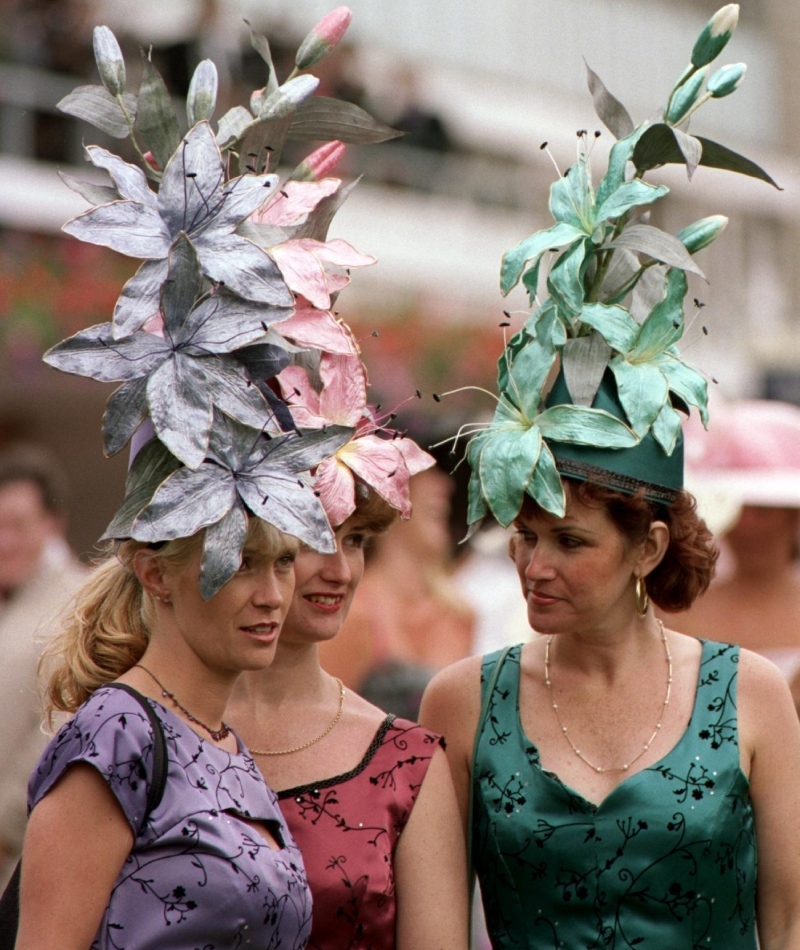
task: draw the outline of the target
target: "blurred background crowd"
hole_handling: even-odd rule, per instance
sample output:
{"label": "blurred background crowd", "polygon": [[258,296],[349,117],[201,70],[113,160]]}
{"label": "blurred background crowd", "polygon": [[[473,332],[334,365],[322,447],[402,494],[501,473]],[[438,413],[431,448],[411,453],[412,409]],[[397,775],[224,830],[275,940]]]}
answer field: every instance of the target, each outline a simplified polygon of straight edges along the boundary
{"label": "blurred background crowd", "polygon": [[[586,86],[584,59],[639,122],[682,69],[686,48],[718,5],[717,0],[413,0],[348,0],[355,16],[344,45],[319,66],[320,94],[335,92],[406,134],[369,150],[351,146],[335,174],[348,179],[364,176],[331,228],[380,263],[360,273],[338,303],[358,335],[372,382],[372,398],[427,446],[492,413],[492,400],[475,391],[432,397],[467,384],[491,388],[504,337],[525,322],[526,302],[520,288],[504,301],[497,290],[501,253],[547,223],[547,193],[556,173],[542,142],[563,171],[574,157],[576,130],[598,128]],[[67,546],[86,562],[121,496],[127,459],[102,459],[98,412],[109,393],[95,382],[54,372],[41,363],[42,351],[64,337],[106,319],[135,262],[60,234],[61,225],[86,206],[58,180],[58,170],[86,177],[82,143],[110,144],[54,105],[78,84],[96,82],[91,44],[93,25],[111,26],[130,64],[147,48],[173,93],[183,97],[197,62],[211,56],[221,72],[220,113],[263,84],[263,63],[250,46],[247,24],[269,36],[279,78],[288,76],[301,37],[334,3],[318,0],[0,0],[0,454],[32,442],[45,448],[72,487],[68,520],[61,492],[57,506],[34,490],[30,523],[44,536],[29,573],[4,585],[3,558],[20,543],[2,519],[20,511],[18,498],[2,506],[7,487],[0,480],[0,652],[11,650],[3,619],[19,590],[59,552],[66,572]],[[681,169],[662,172],[676,197],[657,224],[673,233],[696,218],[725,210],[732,222],[715,249],[700,256],[709,283],[692,277],[696,317],[683,351],[713,379],[712,422],[723,432],[725,418],[744,419],[741,451],[689,447],[689,464],[702,472],[715,465],[750,473],[723,491],[705,481],[698,490],[720,538],[729,534],[719,582],[740,593],[746,576],[771,607],[777,649],[796,650],[800,669],[800,589],[797,572],[800,455],[778,451],[800,443],[799,408],[773,425],[772,405],[752,418],[722,407],[732,400],[774,400],[800,405],[800,112],[800,6],[780,0],[743,0],[735,54],[749,65],[742,91],[703,113],[703,132],[739,149],[767,168],[784,189],[779,194],[750,179],[700,169],[690,184]],[[410,717],[432,669],[530,635],[503,533],[490,527],[462,546],[467,475],[446,444],[434,449],[441,466],[419,476],[413,490],[415,518],[392,529],[392,544],[377,544],[348,626],[324,659],[330,671],[377,702]],[[754,470],[779,470],[783,487],[758,495]],[[674,626],[707,635],[715,621],[710,615]],[[740,643],[769,647],[742,625]],[[604,154],[612,140],[604,129],[594,148]],[[0,848],[15,846],[0,819]],[[40,484],[26,473],[10,483]],[[730,616],[744,617],[740,599]],[[712,633],[726,639],[725,621]]]}

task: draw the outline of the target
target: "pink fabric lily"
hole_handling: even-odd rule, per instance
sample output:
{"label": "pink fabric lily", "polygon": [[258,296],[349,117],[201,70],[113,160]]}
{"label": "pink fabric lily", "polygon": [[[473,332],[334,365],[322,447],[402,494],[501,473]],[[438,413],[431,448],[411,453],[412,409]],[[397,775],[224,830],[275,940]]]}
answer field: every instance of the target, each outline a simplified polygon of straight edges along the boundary
{"label": "pink fabric lily", "polygon": [[[362,254],[341,238],[322,242],[311,238],[288,239],[267,249],[278,267],[285,281],[293,292],[304,297],[317,308],[327,310],[331,305],[331,297],[349,283],[350,277],[341,269],[368,266],[377,262],[373,256]],[[326,179],[319,182],[287,182],[277,198],[251,216],[254,222],[285,226],[301,223],[316,207],[322,199],[336,192],[342,182],[337,179]]]}
{"label": "pink fabric lily", "polygon": [[316,468],[315,487],[332,525],[339,526],[356,508],[356,476],[371,487],[406,518],[410,517],[409,479],[415,474],[433,465],[435,460],[409,439],[381,437],[379,426],[366,402],[367,384],[366,369],[358,356],[326,354],[322,356],[320,365],[321,391],[317,392],[311,385],[306,373],[301,367],[289,366],[279,374],[278,381],[297,425],[301,428],[319,428],[332,424],[356,426],[356,432],[351,440]]}

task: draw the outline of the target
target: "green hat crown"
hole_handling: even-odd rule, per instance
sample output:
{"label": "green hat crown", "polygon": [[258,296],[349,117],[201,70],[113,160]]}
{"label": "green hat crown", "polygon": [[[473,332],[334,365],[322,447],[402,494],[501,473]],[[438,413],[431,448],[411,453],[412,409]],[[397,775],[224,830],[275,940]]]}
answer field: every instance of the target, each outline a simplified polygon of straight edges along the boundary
{"label": "green hat crown", "polygon": [[[701,105],[720,96],[716,87],[710,90],[707,65],[721,52],[736,23],[739,8],[732,4],[719,11],[703,31],[716,39],[701,58],[695,54],[672,89],[658,119],[648,119],[636,127],[625,108],[589,68],[588,83],[598,115],[617,140],[611,150],[606,171],[595,188],[591,164],[592,149],[585,131],[578,134],[578,160],[551,186],[549,208],[555,224],[528,237],[503,256],[500,289],[505,296],[521,281],[534,312],[507,344],[498,364],[498,403],[492,423],[472,436],[466,452],[471,468],[468,520],[473,529],[489,512],[505,527],[517,516],[526,493],[548,512],[563,517],[566,502],[560,476],[602,479],[630,492],[644,485],[649,498],[668,502],[682,486],[682,413],[694,407],[707,423],[707,384],[704,376],[683,359],[677,345],[684,331],[688,272],[704,276],[692,256],[724,231],[728,219],[719,214],[693,222],[673,236],[647,223],[649,207],[669,194],[668,187],[643,181],[647,171],[668,163],[685,164],[689,178],[701,164],[724,169],[776,184],[760,166],[722,145],[689,133],[688,121]],[[744,74],[741,69],[725,93],[733,92]],[[718,37],[724,19],[725,43]]]}

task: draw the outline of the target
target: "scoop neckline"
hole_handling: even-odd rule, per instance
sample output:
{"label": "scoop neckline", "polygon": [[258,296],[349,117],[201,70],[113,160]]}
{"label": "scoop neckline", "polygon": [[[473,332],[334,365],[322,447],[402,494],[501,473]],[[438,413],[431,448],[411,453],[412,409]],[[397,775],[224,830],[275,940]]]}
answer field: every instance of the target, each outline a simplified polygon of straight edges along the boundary
{"label": "scoop neckline", "polygon": [[[223,755],[244,757],[251,759],[250,753],[236,731],[229,726],[230,733],[236,738],[238,752],[232,752],[215,745],[194,729],[191,725],[165,706],[158,700],[136,689],[141,696],[151,704],[155,706],[169,718],[180,724],[184,728],[188,728],[206,748],[210,748]],[[114,688],[112,684],[108,684],[101,689]]]}
{"label": "scoop neckline", "polygon": [[318,781],[309,782],[275,792],[279,801],[288,798],[293,797],[337,785],[350,780],[363,772],[370,763],[381,746],[388,730],[395,722],[397,718],[395,714],[387,714],[376,731],[364,755],[358,764],[352,770]]}

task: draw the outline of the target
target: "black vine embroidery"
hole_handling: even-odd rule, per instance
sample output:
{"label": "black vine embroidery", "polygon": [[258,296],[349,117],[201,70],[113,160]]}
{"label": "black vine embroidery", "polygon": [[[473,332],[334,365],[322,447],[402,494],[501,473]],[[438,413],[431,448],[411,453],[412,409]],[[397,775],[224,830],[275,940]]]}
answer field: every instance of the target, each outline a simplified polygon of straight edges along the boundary
{"label": "black vine embroidery", "polygon": [[[655,765],[629,778],[598,807],[586,801],[563,784],[557,775],[543,771],[537,748],[522,735],[518,720],[519,648],[511,651],[490,698],[490,717],[480,737],[473,787],[473,857],[480,880],[489,931],[494,950],[515,950],[523,946],[549,947],[579,946],[589,950],[661,950],[665,945],[696,949],[720,946],[728,950],[755,950],[755,840],[752,808],[739,764],[736,704],[737,647],[705,643],[693,715],[682,740]],[[494,657],[485,662],[485,677]]]}
{"label": "black vine embroidery", "polygon": [[395,906],[394,850],[410,816],[432,756],[442,743],[440,737],[412,723],[389,716],[379,729],[361,763],[347,774],[282,792],[278,795],[290,826],[304,853],[315,904],[314,921],[308,950],[334,946],[347,950],[373,950],[394,944]]}
{"label": "black vine embroidery", "polygon": [[[311,903],[301,857],[286,831],[277,804],[248,754],[230,754],[206,742],[158,703],[150,702],[161,721],[167,745],[168,778],[163,799],[136,835],[135,843],[113,887],[106,913],[91,950],[129,950],[144,940],[165,945],[215,949],[240,947],[250,940],[275,950],[299,950],[306,945],[311,923]],[[144,813],[153,766],[153,730],[143,711],[122,690],[100,690],[67,723],[45,753],[31,782],[34,804],[74,761],[87,761],[97,766],[134,828]],[[264,822],[281,848],[277,852],[249,821]],[[223,914],[216,895],[225,890],[229,913]]]}

